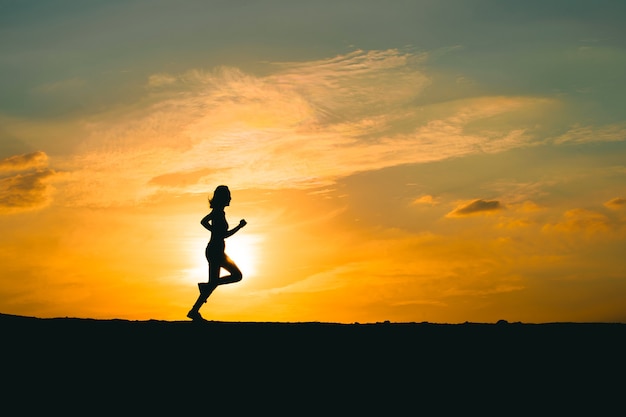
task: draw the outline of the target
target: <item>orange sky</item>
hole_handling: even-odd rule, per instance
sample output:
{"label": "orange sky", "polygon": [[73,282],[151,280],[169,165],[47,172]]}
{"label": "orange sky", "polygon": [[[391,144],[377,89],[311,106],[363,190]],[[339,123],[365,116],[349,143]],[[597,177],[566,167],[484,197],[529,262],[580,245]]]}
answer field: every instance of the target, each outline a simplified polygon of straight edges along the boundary
{"label": "orange sky", "polygon": [[218,288],[200,312],[212,320],[369,322],[382,321],[479,322],[626,321],[626,187],[625,50],[620,6],[552,8],[485,1],[455,2],[456,8],[421,1],[389,9],[375,2],[267,3],[242,6],[132,2],[121,4],[67,2],[58,10],[7,5],[0,20],[0,90],[0,242],[0,312],[32,316],[183,320],[197,295],[196,283],[207,280],[204,248],[210,234],[198,223],[208,210],[207,198],[219,183],[231,187],[233,201],[225,212],[232,226],[244,217],[249,225],[227,240],[227,251],[245,273],[242,282]]}

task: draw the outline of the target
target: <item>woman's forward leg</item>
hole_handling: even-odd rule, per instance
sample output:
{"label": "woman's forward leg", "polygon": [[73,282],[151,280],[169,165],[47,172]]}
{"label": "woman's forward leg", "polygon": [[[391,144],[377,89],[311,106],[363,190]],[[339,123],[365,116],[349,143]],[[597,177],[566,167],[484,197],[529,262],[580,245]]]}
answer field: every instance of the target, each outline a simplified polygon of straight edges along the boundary
{"label": "woman's forward leg", "polygon": [[231,274],[220,278],[219,277],[218,284],[220,285],[233,283],[238,282],[242,280],[242,273],[239,268],[231,258],[230,259],[225,253],[222,262],[221,267],[228,271]]}

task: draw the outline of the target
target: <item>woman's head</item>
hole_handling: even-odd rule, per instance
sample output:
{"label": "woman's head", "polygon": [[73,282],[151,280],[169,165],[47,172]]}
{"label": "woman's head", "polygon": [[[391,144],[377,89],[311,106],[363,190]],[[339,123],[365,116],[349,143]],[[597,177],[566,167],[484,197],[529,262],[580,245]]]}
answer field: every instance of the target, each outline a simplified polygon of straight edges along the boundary
{"label": "woman's head", "polygon": [[213,197],[209,199],[210,207],[213,208],[223,208],[229,205],[231,199],[231,195],[229,189],[226,185],[220,185],[214,190]]}

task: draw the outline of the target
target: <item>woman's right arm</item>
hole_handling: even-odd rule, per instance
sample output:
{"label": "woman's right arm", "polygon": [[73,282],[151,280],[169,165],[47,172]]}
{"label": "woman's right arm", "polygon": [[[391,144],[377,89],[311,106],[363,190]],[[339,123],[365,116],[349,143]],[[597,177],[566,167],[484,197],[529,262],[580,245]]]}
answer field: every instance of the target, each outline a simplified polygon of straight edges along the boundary
{"label": "woman's right arm", "polygon": [[212,218],[212,212],[211,212],[202,219],[200,223],[203,224],[201,225],[207,229],[207,230],[212,231],[212,227],[210,223],[210,221]]}

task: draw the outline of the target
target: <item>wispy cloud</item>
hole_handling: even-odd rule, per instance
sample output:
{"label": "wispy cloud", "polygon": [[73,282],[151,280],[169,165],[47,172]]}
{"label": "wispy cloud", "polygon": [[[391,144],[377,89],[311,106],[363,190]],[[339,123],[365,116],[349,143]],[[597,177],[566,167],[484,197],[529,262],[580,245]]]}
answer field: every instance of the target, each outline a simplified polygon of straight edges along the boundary
{"label": "wispy cloud", "polygon": [[169,187],[184,187],[198,183],[204,177],[208,176],[214,172],[211,168],[196,170],[185,172],[178,172],[160,175],[151,179],[148,184]]}
{"label": "wispy cloud", "polygon": [[522,204],[527,201],[548,195],[547,189],[553,186],[559,182],[554,179],[544,179],[532,181],[518,181],[507,179],[500,180],[497,180],[489,185],[489,189],[501,196],[501,198],[511,204]]}
{"label": "wispy cloud", "polygon": [[413,205],[436,205],[437,203],[436,198],[431,195],[423,195],[421,196],[416,198],[410,203]]}
{"label": "wispy cloud", "polygon": [[[546,100],[532,97],[479,97],[418,107],[411,103],[433,82],[422,67],[429,55],[393,50],[360,51],[324,60],[295,63],[280,63],[270,66],[275,72],[265,76],[255,76],[234,68],[218,68],[213,71],[192,71],[176,75],[160,73],[149,77],[147,88],[153,93],[150,106],[120,116],[121,112],[85,124],[90,132],[79,153],[58,163],[68,172],[65,201],[80,204],[122,204],[139,200],[161,189],[183,192],[204,192],[209,184],[228,183],[233,187],[302,188],[332,185],[337,179],[355,173],[403,164],[427,162],[483,152],[499,152],[531,143],[533,136],[522,124],[514,122],[517,113],[546,106]],[[496,124],[494,116],[499,120],[510,119],[505,125]]]}
{"label": "wispy cloud", "polygon": [[169,74],[165,73],[152,74],[154,75],[149,76],[148,81],[148,87],[160,87],[164,86],[171,85],[177,82],[177,78]]}
{"label": "wispy cloud", "polygon": [[582,233],[588,235],[594,235],[600,233],[606,233],[612,229],[612,225],[610,221],[604,214],[586,209],[577,208],[566,211],[558,222],[544,225],[544,231],[553,231],[565,233]]}
{"label": "wispy cloud", "polygon": [[555,138],[553,142],[557,144],[570,143],[606,142],[625,141],[626,139],[626,124],[622,123],[621,123],[598,127],[577,125],[571,128],[565,133]]}
{"label": "wispy cloud", "polygon": [[428,57],[426,53],[416,54],[391,49],[382,51],[357,51],[329,59],[307,62],[275,64],[281,70],[267,79],[280,87],[296,91],[322,111],[321,115],[326,116],[328,121],[338,121],[354,119],[362,120],[366,114],[380,115],[381,111],[386,113],[413,99],[431,83],[430,78],[421,68]]}

